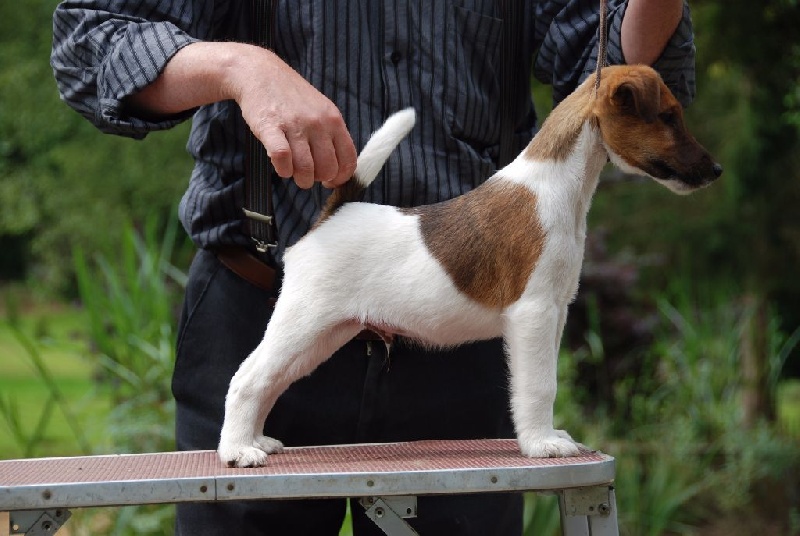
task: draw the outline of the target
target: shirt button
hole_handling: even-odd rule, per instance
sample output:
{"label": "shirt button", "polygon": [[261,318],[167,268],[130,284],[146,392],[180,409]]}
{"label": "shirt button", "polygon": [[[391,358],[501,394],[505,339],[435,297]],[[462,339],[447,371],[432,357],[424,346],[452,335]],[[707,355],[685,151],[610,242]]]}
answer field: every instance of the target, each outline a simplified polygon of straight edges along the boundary
{"label": "shirt button", "polygon": [[399,51],[395,51],[390,54],[390,59],[392,63],[396,64],[402,59],[402,55]]}

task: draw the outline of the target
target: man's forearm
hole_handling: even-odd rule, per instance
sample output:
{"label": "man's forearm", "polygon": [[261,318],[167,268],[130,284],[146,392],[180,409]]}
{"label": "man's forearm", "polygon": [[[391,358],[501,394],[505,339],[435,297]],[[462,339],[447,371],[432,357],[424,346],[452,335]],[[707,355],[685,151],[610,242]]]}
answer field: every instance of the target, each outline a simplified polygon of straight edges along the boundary
{"label": "man's forearm", "polygon": [[682,19],[683,5],[683,0],[628,0],[628,4],[622,24],[621,31],[621,38],[623,53],[628,64],[652,64],[658,59]]}
{"label": "man's forearm", "polygon": [[234,98],[233,86],[230,81],[239,63],[244,63],[244,58],[256,54],[270,54],[251,45],[236,43],[214,43],[198,42],[186,46],[175,54],[155,81],[138,93],[130,97],[127,102],[130,107],[140,113],[147,115],[166,115],[178,113],[211,103]]}
{"label": "man's forearm", "polygon": [[288,65],[270,51],[252,45],[230,42],[197,42],[184,47],[173,56],[155,81],[127,101],[132,110],[142,115],[170,115],[222,100],[232,100],[237,103],[248,126],[265,147],[278,175],[287,178],[291,176],[300,187],[309,188],[316,179],[328,186],[339,186],[351,177],[356,167],[356,151],[338,108]]}

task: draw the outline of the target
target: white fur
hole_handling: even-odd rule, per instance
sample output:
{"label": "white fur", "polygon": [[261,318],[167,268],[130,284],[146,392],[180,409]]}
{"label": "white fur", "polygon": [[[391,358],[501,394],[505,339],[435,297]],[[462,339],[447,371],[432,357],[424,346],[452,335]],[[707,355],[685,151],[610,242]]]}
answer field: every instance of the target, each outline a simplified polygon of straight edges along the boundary
{"label": "white fur", "polygon": [[[577,455],[580,449],[567,433],[553,428],[553,407],[556,391],[556,359],[569,305],[576,292],[583,258],[587,212],[608,152],[598,131],[585,122],[569,157],[563,161],[532,161],[523,154],[489,180],[525,185],[536,195],[538,216],[546,240],[541,254],[519,300],[502,310],[486,308],[462,293],[424,244],[417,215],[391,207],[362,203],[347,203],[285,254],[285,276],[280,296],[262,342],[245,361],[231,382],[219,449],[221,460],[240,466],[262,465],[268,453],[280,450],[280,442],[262,436],[263,422],[277,398],[292,382],[309,373],[367,325],[376,326],[436,346],[449,346],[475,340],[504,336],[511,373],[511,409],[522,453],[536,457]],[[413,112],[391,117],[369,142],[358,159],[357,179],[366,185],[373,179],[391,151],[413,125]],[[619,166],[621,158],[611,156]]]}
{"label": "white fur", "polygon": [[358,158],[355,178],[359,183],[366,187],[373,181],[389,156],[396,146],[408,133],[415,124],[416,114],[414,108],[406,108],[390,116],[379,130],[373,133]]}

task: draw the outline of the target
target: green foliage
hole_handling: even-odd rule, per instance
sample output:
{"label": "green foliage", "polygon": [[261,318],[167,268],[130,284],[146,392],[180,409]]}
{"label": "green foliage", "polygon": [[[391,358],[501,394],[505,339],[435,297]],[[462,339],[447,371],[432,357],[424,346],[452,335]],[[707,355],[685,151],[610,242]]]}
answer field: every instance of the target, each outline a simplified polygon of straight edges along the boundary
{"label": "green foliage", "polygon": [[[112,407],[106,428],[111,449],[122,452],[154,452],[174,450],[173,430],[174,404],[169,388],[175,353],[176,306],[187,277],[171,263],[176,241],[177,226],[173,218],[161,237],[162,227],[155,218],[149,218],[141,233],[130,224],[122,225],[123,240],[116,250],[95,257],[92,263],[88,262],[81,250],[75,252],[75,263],[80,298],[88,313],[90,337],[102,392],[111,399]],[[168,533],[172,526],[172,508],[168,506],[138,506],[121,509],[117,513],[112,534],[137,534]]]}
{"label": "green foliage", "polygon": [[687,506],[705,489],[701,480],[691,472],[696,467],[684,465],[679,458],[665,447],[646,454],[630,452],[623,455],[617,454],[618,463],[616,485],[620,518],[624,534],[640,536],[658,536],[665,533],[684,534],[691,531],[690,516],[687,512]]}
{"label": "green foliage", "polygon": [[0,244],[4,237],[23,237],[31,241],[27,263],[29,274],[35,274],[39,284],[60,291],[68,289],[72,275],[70,260],[73,248],[80,247],[86,250],[108,250],[122,239],[121,221],[143,221],[149,213],[166,217],[184,190],[191,168],[191,161],[184,149],[189,124],[165,133],[159,133],[140,142],[101,134],[84,119],[60,102],[49,61],[54,1],[0,3],[0,114]]}
{"label": "green foliage", "polygon": [[127,452],[149,452],[169,450],[173,447],[171,429],[173,417],[173,403],[169,388],[175,349],[175,308],[181,288],[185,283],[185,276],[170,263],[177,227],[174,223],[168,226],[165,237],[159,238],[157,220],[150,218],[141,236],[130,224],[123,226],[123,241],[112,256],[98,255],[91,266],[80,249],[76,251],[75,262],[80,298],[88,313],[90,335],[94,354],[102,379],[114,386],[110,392],[113,408],[110,421],[112,445]]}
{"label": "green foliage", "polygon": [[558,497],[554,495],[527,493],[525,499],[523,518],[523,532],[524,536],[556,536],[561,534],[561,522],[558,501]]}
{"label": "green foliage", "polygon": [[795,379],[782,381],[777,387],[778,411],[778,425],[787,436],[796,437],[800,443],[800,380]]}
{"label": "green foliage", "polygon": [[686,198],[675,196],[654,184],[606,184],[596,198],[590,228],[607,228],[613,250],[658,261],[644,273],[644,291],[650,293],[666,287],[676,271],[688,271],[695,280],[710,283],[719,278],[739,281],[741,292],[753,293],[774,305],[783,331],[792,332],[800,322],[800,280],[796,276],[800,260],[800,155],[800,47],[797,43],[800,9],[795,1],[775,0],[759,3],[757,10],[749,1],[698,0],[691,3],[697,45],[697,97],[687,112],[687,123],[695,135],[725,167],[722,178],[706,190]]}
{"label": "green foliage", "polygon": [[[797,437],[784,435],[779,427],[763,421],[750,430],[742,426],[740,397],[743,384],[739,363],[742,333],[752,312],[738,299],[738,287],[717,282],[715,286],[696,284],[688,278],[676,278],[670,289],[657,300],[662,319],[656,343],[650,349],[638,377],[626,377],[615,385],[614,402],[594,400],[591,409],[580,405],[585,399],[575,371],[579,364],[603,353],[602,347],[562,353],[559,368],[559,392],[555,409],[561,425],[586,443],[612,453],[617,459],[617,496],[623,533],[632,535],[687,534],[718,517],[749,511],[759,482],[779,482],[800,469],[800,454],[796,447]],[[771,358],[770,376],[777,379],[785,357],[797,342],[797,334],[787,337],[780,330],[773,310],[767,342]],[[790,526],[789,512],[778,522]],[[800,485],[797,481],[786,481],[785,487]],[[777,488],[776,497],[787,491]]]}
{"label": "green foliage", "polygon": [[[7,321],[5,325],[22,352],[36,379],[44,386],[46,394],[44,404],[38,417],[33,415],[28,407],[22,407],[14,397],[5,393],[0,396],[0,416],[5,422],[9,434],[23,458],[42,454],[41,449],[45,436],[59,413],[82,453],[87,454],[91,452],[90,444],[72,406],[43,356],[37,343],[21,326],[19,313],[10,296],[6,300]],[[35,422],[31,428],[31,421]]]}
{"label": "green foliage", "polygon": [[[149,217],[141,232],[129,223],[121,225],[123,240],[116,247],[92,256],[91,261],[78,249],[74,256],[81,303],[85,310],[90,352],[83,354],[95,367],[95,389],[90,393],[93,398],[109,402],[111,406],[103,423],[79,420],[73,408],[74,400],[68,400],[64,393],[64,381],[51,371],[53,366],[46,363],[28,331],[34,331],[38,339],[57,335],[41,322],[22,330],[23,317],[14,293],[9,293],[5,309],[10,319],[7,326],[24,352],[37,380],[46,386],[45,404],[37,416],[17,397],[0,394],[0,416],[22,456],[28,457],[45,454],[73,454],[75,452],[53,451],[42,452],[44,436],[51,434],[59,412],[79,446],[80,453],[107,452],[153,452],[174,450],[173,434],[174,406],[169,389],[171,373],[174,361],[176,313],[186,276],[171,264],[179,227],[174,219],[164,227],[155,217]],[[137,506],[113,510],[90,510],[77,515],[71,524],[80,529],[87,527],[90,533],[125,534],[171,533],[173,509],[169,506]],[[92,434],[91,445],[85,430],[102,426],[103,434]]]}

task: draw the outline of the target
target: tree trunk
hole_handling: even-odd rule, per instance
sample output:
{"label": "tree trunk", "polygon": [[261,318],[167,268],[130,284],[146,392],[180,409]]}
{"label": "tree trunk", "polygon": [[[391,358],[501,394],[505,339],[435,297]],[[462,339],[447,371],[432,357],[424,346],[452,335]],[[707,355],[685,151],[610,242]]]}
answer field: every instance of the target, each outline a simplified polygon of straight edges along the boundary
{"label": "tree trunk", "polygon": [[747,315],[741,334],[741,343],[740,348],[743,386],[742,391],[742,404],[743,426],[751,428],[760,420],[775,421],[775,405],[768,384],[768,367],[769,353],[768,330],[768,312],[764,297],[752,292],[746,295],[744,299],[745,311]]}

